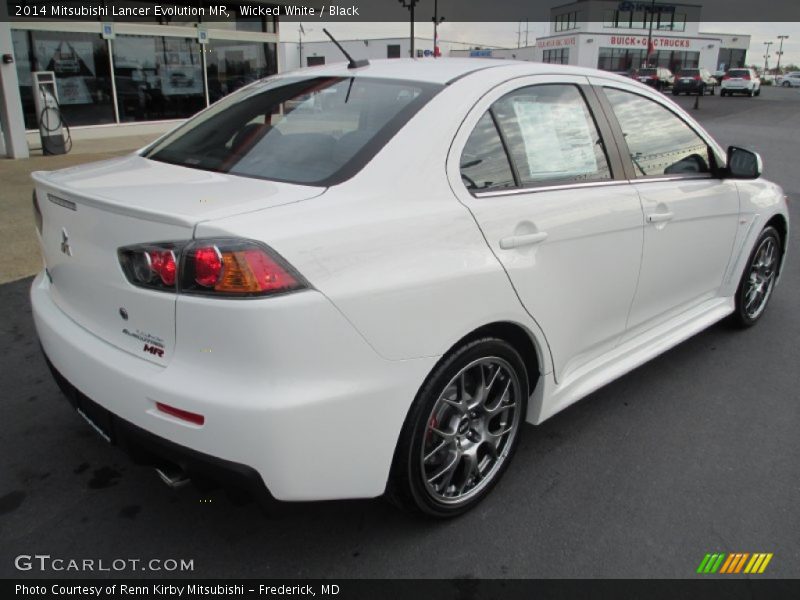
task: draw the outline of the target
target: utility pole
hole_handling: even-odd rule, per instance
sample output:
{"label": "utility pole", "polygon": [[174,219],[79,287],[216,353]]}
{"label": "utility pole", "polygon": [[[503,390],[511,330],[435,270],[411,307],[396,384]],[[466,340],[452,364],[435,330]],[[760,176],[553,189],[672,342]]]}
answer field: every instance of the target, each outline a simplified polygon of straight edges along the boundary
{"label": "utility pole", "polygon": [[644,67],[650,67],[650,56],[653,48],[652,43],[652,36],[653,24],[655,13],[655,0],[652,0],[650,10],[649,8],[650,16],[650,20],[648,32],[647,47],[646,58]]}
{"label": "utility pole", "polygon": [[778,58],[776,68],[776,75],[780,75],[780,64],[783,52],[782,49],[783,41],[790,37],[787,35],[778,35],[777,37],[780,41],[779,49],[777,53]]}
{"label": "utility pole", "polygon": [[519,49],[521,46],[521,21],[518,22],[517,41],[517,48]]}
{"label": "utility pole", "polygon": [[529,22],[527,18],[526,19],[525,24],[526,22],[525,39],[525,47],[528,47],[529,43]]}
{"label": "utility pole", "polygon": [[413,59],[415,56],[415,15],[415,7],[419,0],[397,0],[402,6],[410,11],[410,54]]}
{"label": "utility pole", "polygon": [[765,60],[764,67],[764,75],[766,75],[768,71],[768,67],[769,49],[773,42],[769,41],[771,42],[763,42],[766,47],[766,51],[764,56]]}
{"label": "utility pole", "polygon": [[434,15],[432,19],[434,25],[433,48],[433,55],[435,59],[439,56],[438,37],[438,27],[444,20],[445,22],[445,17],[438,17],[438,0],[434,0]]}

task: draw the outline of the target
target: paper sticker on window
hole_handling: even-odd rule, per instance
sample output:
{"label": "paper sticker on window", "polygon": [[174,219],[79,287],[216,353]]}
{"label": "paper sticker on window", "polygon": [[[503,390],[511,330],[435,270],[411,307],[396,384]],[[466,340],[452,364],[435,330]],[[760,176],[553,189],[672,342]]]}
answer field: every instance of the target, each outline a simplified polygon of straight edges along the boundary
{"label": "paper sticker on window", "polygon": [[595,141],[586,112],[581,102],[548,102],[549,98],[538,99],[534,94],[512,98],[512,105],[522,136],[529,175],[531,180],[556,179],[581,179],[598,173],[598,166],[595,151]]}

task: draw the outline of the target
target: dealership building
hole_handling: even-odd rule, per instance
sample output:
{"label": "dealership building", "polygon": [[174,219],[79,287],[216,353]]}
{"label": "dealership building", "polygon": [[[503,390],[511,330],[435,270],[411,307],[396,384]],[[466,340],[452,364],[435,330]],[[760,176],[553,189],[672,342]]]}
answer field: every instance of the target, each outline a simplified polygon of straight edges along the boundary
{"label": "dealership building", "polygon": [[649,1],[579,0],[574,2],[557,6],[551,9],[550,26],[551,34],[537,39],[532,59],[543,62],[576,65],[613,71],[627,71],[644,66],[648,56],[648,38],[652,44],[648,65],[668,68],[674,72],[684,68],[705,68],[711,72],[744,66],[751,36],[738,34],[705,33],[699,31],[702,14],[702,5]]}
{"label": "dealership building", "polygon": [[[0,22],[0,54],[4,55],[0,69],[0,124],[4,132],[0,139],[0,156],[27,156],[27,142],[38,146],[38,120],[34,100],[34,71],[48,71],[54,74],[60,110],[74,138],[85,138],[161,132],[236,89],[280,70],[278,17],[238,17],[223,21],[213,21],[198,14],[198,5],[210,9],[211,4],[189,0],[177,0],[169,5],[184,6],[191,15],[172,18],[160,16],[128,23],[112,22],[100,17],[88,20]],[[282,0],[271,0],[266,6],[280,4]]]}

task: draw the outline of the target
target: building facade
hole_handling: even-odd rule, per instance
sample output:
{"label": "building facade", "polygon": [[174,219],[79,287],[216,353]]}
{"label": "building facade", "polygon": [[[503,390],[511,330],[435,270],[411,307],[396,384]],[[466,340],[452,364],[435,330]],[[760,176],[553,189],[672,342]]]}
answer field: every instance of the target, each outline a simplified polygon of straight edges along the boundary
{"label": "building facade", "polygon": [[[226,21],[205,21],[200,16],[127,23],[104,21],[10,22],[11,43],[24,123],[29,139],[34,139],[39,119],[34,108],[33,72],[50,71],[54,73],[61,113],[74,135],[84,129],[140,124],[170,127],[172,121],[185,119],[222,97],[249,83],[279,71],[279,26],[277,17],[236,18]],[[197,6],[197,2],[185,0],[181,4]],[[117,127],[114,135],[124,135]]]}
{"label": "building facade", "polygon": [[[286,41],[286,35],[280,45],[281,59],[281,70],[290,70],[302,67],[317,66],[346,60],[340,50],[331,41]],[[369,59],[406,58],[411,56],[411,42],[409,37],[397,37],[395,38],[379,38],[352,40],[339,40],[344,49],[356,59]],[[433,38],[415,37],[414,44],[414,56],[418,58],[433,57]],[[440,39],[438,45],[442,56],[448,56],[460,51],[468,52],[471,45],[466,42],[456,42]]]}
{"label": "building facade", "polygon": [[699,31],[702,9],[700,5],[644,1],[580,0],[551,8],[550,35],[537,39],[535,60],[551,63],[568,64],[621,72],[648,66],[666,67],[675,72],[683,68],[705,68],[712,72],[744,66],[751,36],[732,34],[704,33]]}

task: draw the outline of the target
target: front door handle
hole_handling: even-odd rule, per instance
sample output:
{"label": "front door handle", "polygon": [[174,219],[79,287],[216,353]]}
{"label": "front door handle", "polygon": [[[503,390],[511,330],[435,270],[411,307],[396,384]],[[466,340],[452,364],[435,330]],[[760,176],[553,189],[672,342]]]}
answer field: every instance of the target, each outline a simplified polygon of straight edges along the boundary
{"label": "front door handle", "polygon": [[516,235],[503,238],[500,241],[500,248],[506,250],[537,244],[546,240],[549,235],[545,232],[539,232],[528,234]]}
{"label": "front door handle", "polygon": [[648,216],[648,222],[653,223],[666,222],[671,221],[674,217],[674,212],[664,212],[662,213],[653,213]]}

